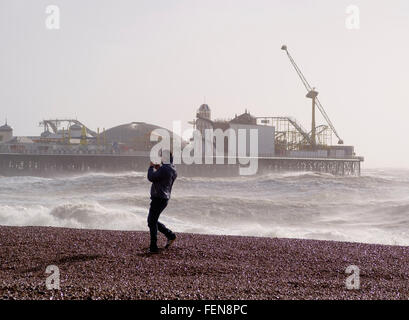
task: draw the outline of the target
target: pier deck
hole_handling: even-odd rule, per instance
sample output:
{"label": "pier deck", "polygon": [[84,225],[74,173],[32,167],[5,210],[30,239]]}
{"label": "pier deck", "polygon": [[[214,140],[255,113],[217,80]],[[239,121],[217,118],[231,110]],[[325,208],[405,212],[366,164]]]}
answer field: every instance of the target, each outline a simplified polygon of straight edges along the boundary
{"label": "pier deck", "polygon": [[[47,175],[82,172],[96,172],[141,171],[145,171],[150,160],[148,155],[92,154],[30,154],[8,153],[0,153],[0,175]],[[275,171],[310,171],[328,173],[336,175],[360,175],[362,157],[340,158],[309,158],[287,157],[260,157],[258,160],[258,174]],[[239,175],[239,164],[180,164],[176,166],[180,175],[193,176],[230,176]]]}

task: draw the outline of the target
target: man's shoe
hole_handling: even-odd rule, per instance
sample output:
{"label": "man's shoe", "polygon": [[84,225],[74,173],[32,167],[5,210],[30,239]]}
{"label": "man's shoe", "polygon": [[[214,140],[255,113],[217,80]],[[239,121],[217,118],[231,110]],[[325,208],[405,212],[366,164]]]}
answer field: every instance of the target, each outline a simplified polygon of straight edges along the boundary
{"label": "man's shoe", "polygon": [[166,245],[165,244],[165,249],[168,249],[173,243],[176,239],[176,238],[175,234],[173,237],[168,239]]}
{"label": "man's shoe", "polygon": [[160,253],[159,248],[149,248],[148,251],[149,254],[156,254]]}

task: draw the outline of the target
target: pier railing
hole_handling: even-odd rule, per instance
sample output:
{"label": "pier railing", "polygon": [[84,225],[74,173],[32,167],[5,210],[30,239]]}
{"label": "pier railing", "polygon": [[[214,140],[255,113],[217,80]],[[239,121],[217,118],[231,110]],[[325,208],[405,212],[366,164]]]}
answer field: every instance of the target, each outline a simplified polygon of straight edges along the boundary
{"label": "pier railing", "polygon": [[[92,172],[145,171],[149,165],[150,159],[148,152],[141,153],[137,154],[44,154],[10,153],[0,153],[0,175],[43,175],[64,174],[72,172]],[[360,165],[363,160],[361,157],[341,158],[319,158],[275,156],[273,157],[257,157],[258,168],[257,173],[261,174],[273,171],[311,171],[329,173],[336,175],[360,175]],[[203,164],[177,164],[178,171],[181,175],[192,176],[232,176],[239,175],[239,162],[232,164],[228,164],[227,158],[225,157],[223,164]]]}

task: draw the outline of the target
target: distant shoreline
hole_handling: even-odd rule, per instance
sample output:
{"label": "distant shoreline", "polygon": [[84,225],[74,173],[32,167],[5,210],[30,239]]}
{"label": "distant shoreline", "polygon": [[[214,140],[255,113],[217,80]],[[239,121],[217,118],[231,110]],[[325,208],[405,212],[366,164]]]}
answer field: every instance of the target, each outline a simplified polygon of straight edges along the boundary
{"label": "distant shoreline", "polygon": [[[180,233],[174,247],[158,255],[151,256],[144,254],[149,240],[148,232],[130,231],[115,231],[57,228],[53,227],[12,227],[0,226],[0,299],[202,299],[407,299],[409,295],[409,253],[409,247],[328,241],[188,234]],[[45,283],[48,276],[45,272],[48,265],[57,265],[60,271],[60,290],[47,290]],[[345,271],[350,264],[360,268],[360,289],[348,290],[344,284],[348,276]],[[164,238],[160,235],[159,244],[164,243]]]}

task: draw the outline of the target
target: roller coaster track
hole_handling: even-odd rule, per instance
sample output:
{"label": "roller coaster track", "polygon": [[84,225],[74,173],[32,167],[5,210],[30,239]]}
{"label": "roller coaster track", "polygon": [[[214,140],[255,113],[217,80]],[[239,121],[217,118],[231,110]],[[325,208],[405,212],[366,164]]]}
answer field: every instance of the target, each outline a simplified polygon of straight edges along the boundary
{"label": "roller coaster track", "polygon": [[39,123],[40,126],[44,126],[45,129],[51,128],[54,133],[57,133],[59,129],[59,126],[61,122],[68,122],[67,129],[73,124],[76,124],[80,126],[85,128],[88,134],[89,134],[93,137],[97,137],[98,134],[94,131],[85,126],[84,124],[79,121],[75,119],[51,119],[47,120],[44,120]]}

